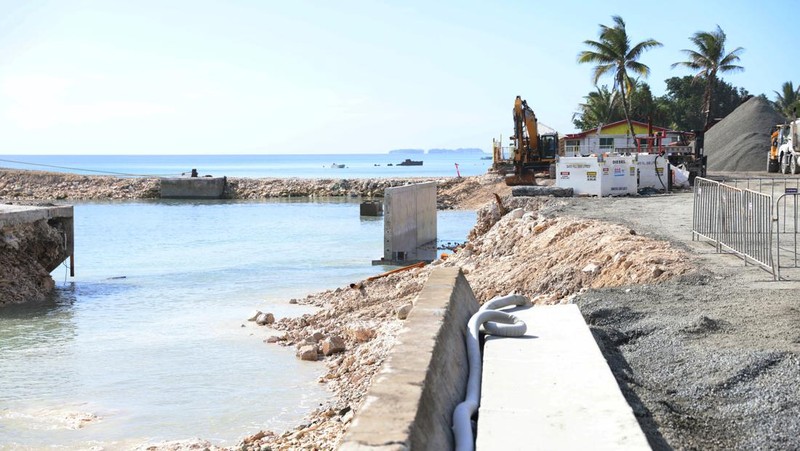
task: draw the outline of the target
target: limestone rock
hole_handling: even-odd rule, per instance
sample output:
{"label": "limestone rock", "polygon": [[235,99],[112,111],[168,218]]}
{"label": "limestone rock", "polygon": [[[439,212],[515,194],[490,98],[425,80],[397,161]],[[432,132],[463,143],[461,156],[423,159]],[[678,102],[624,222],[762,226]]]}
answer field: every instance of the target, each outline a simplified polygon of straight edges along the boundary
{"label": "limestone rock", "polygon": [[275,321],[274,315],[271,313],[261,313],[255,318],[255,322],[259,325],[269,325],[274,323]]}
{"label": "limestone rock", "polygon": [[262,312],[259,310],[255,310],[248,318],[247,320],[250,321],[256,321],[256,320],[260,314],[261,316]]}
{"label": "limestone rock", "polygon": [[376,331],[372,328],[368,327],[364,325],[359,325],[348,328],[347,332],[350,337],[357,342],[362,343],[370,340],[376,336]]}
{"label": "limestone rock", "polygon": [[316,345],[305,345],[300,348],[297,353],[297,358],[298,356],[301,360],[310,361],[318,361],[318,349]]}
{"label": "limestone rock", "polygon": [[413,308],[413,304],[411,303],[407,303],[399,308],[397,311],[397,318],[401,320],[405,320],[408,316]]}
{"label": "limestone rock", "polygon": [[344,352],[346,348],[344,340],[340,336],[332,335],[322,341],[322,351],[323,355],[328,356],[337,353]]}

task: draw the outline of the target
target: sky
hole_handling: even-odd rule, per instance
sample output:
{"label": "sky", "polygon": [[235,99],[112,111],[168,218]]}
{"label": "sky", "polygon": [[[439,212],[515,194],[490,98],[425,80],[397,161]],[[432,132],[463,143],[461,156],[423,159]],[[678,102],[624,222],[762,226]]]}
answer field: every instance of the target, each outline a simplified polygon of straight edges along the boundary
{"label": "sky", "polygon": [[796,46],[795,0],[630,2],[615,1],[503,1],[219,0],[0,0],[0,154],[226,154],[383,153],[396,148],[444,148],[477,147],[489,152],[493,138],[507,139],[513,128],[511,109],[516,95],[527,100],[540,122],[564,134],[576,131],[571,121],[585,95],[594,89],[591,66],[575,62],[587,39],[597,40],[599,24],[612,25],[611,15],[622,15],[633,43],[652,38],[665,44],[644,54],[640,60],[652,70],[648,81],[655,96],[663,95],[667,78],[692,74],[685,68],[670,69],[671,63],[686,60],[680,49],[693,48],[688,38],[697,31],[712,31],[718,25],[727,33],[727,51],[744,46],[741,62],[745,72],[722,75],[726,82],[773,99],[786,80],[800,86],[800,58],[791,54]]}

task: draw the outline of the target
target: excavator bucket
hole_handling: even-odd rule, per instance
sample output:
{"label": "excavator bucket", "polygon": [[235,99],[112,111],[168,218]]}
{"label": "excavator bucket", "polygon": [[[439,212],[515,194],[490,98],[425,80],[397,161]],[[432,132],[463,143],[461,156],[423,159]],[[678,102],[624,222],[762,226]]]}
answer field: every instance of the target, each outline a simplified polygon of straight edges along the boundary
{"label": "excavator bucket", "polygon": [[533,171],[528,171],[521,174],[509,174],[505,176],[505,182],[507,186],[517,186],[524,185],[529,186],[533,185],[534,187],[537,183]]}

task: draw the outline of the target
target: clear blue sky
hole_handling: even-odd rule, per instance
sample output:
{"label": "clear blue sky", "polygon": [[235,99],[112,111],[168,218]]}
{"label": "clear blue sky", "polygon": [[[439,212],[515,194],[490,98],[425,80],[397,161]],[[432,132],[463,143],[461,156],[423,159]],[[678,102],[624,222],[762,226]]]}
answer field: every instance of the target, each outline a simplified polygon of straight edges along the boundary
{"label": "clear blue sky", "polygon": [[728,35],[728,48],[745,47],[741,62],[746,71],[722,77],[728,82],[772,99],[784,81],[800,82],[797,48],[796,1],[758,1],[584,2],[565,0],[550,2],[406,1],[204,0],[3,0],[0,4],[0,154],[381,153],[395,148],[480,147],[488,151],[493,137],[507,137],[512,130],[511,111],[516,94],[527,100],[541,122],[565,134],[574,131],[571,119],[584,95],[593,89],[590,66],[575,63],[585,39],[597,39],[598,23],[611,24],[611,15],[622,15],[634,42],[653,37],[665,45],[646,53],[641,60],[653,70],[648,82],[657,96],[663,94],[665,78],[690,74],[684,69],[670,69],[670,64],[684,59],[680,49],[692,48],[688,38],[693,32],[713,30],[718,23]]}

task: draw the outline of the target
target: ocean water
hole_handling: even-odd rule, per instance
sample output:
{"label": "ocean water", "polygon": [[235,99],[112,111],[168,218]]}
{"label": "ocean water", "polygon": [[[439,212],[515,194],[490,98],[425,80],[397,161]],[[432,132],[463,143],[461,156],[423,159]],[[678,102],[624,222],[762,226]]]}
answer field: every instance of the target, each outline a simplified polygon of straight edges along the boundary
{"label": "ocean water", "polygon": [[[94,202],[75,204],[75,279],[67,277],[66,266],[53,271],[58,287],[55,299],[45,305],[0,308],[0,449],[85,449],[96,445],[118,450],[156,441],[201,437],[222,445],[232,445],[245,436],[263,429],[282,430],[295,424],[329,395],[316,379],[326,370],[323,364],[298,361],[293,349],[263,343],[269,331],[245,320],[254,309],[273,312],[278,317],[306,313],[308,309],[287,303],[292,298],[345,285],[391,268],[370,265],[382,255],[383,218],[361,218],[356,200],[338,199],[328,201],[276,200],[255,202],[191,201]],[[439,241],[463,241],[476,218],[473,211],[441,211],[438,218]]]}
{"label": "ocean water", "polygon": [[[237,177],[359,178],[426,177],[470,176],[484,174],[491,165],[491,160],[480,159],[488,155],[476,154],[394,154],[280,155],[131,155],[127,156],[109,155],[0,155],[0,167],[77,173],[82,174],[106,174],[132,176],[176,176],[196,168],[201,175]],[[396,166],[405,159],[422,160],[423,166]],[[345,164],[345,168],[331,168],[333,164]]]}

